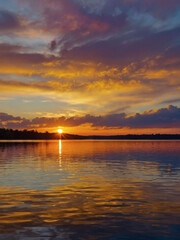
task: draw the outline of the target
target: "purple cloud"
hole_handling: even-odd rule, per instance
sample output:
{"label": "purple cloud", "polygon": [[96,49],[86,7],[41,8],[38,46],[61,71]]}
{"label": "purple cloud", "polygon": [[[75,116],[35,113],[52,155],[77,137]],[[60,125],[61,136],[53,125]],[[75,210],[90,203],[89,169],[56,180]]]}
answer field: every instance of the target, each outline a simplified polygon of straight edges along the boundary
{"label": "purple cloud", "polygon": [[0,31],[3,31],[16,29],[20,28],[21,25],[18,16],[13,13],[6,10],[0,10]]}
{"label": "purple cloud", "polygon": [[[12,10],[0,10],[0,32],[5,31],[1,37],[0,52],[1,93],[17,95],[22,94],[26,95],[27,89],[40,95],[51,96],[61,101],[87,105],[81,109],[80,104],[77,110],[93,114],[82,117],[51,119],[36,119],[18,122],[8,122],[15,125],[23,126],[41,125],[41,121],[50,126],[61,124],[72,126],[80,125],[84,123],[90,123],[94,126],[137,127],[144,126],[146,122],[148,127],[155,117],[155,111],[151,122],[149,114],[138,114],[130,117],[123,113],[119,115],[119,107],[128,106],[128,112],[132,112],[139,107],[144,109],[146,104],[153,107],[170,99],[178,99],[179,89],[180,47],[179,43],[180,35],[180,0],[174,0],[72,0],[16,0],[20,4]],[[92,115],[98,112],[102,115],[98,117]],[[28,74],[30,81],[25,81]],[[14,38],[9,38],[12,32]],[[158,124],[158,118],[153,125]],[[113,112],[117,114],[104,114]],[[168,115],[171,111],[167,109]],[[139,121],[141,117],[144,122]]]}
{"label": "purple cloud", "polygon": [[115,114],[111,114],[103,116],[86,115],[82,117],[75,116],[73,117],[67,118],[63,116],[58,118],[54,118],[38,117],[31,120],[19,117],[14,117],[11,115],[4,113],[0,113],[0,123],[5,122],[3,126],[9,128],[32,128],[36,126],[37,128],[41,127],[48,128],[61,126],[68,127],[74,127],[79,126],[83,124],[91,124],[92,127],[98,127],[119,128],[123,128],[125,127],[133,129],[154,128],[180,128],[180,108],[170,105],[166,108],[163,108],[155,110],[151,110],[140,113],[136,113],[135,115],[129,116],[124,113]]}
{"label": "purple cloud", "polygon": [[23,119],[19,117],[13,117],[15,116],[4,113],[0,113],[0,121],[10,121],[12,120],[19,121]]}

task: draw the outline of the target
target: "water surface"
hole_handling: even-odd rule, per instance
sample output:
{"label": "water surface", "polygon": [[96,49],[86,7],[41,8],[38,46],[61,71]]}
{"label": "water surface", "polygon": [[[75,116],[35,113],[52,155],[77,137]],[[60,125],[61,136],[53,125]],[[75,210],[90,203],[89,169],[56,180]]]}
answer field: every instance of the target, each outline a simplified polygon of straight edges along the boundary
{"label": "water surface", "polygon": [[171,240],[180,239],[180,194],[179,190],[180,182],[180,141],[86,141],[64,140],[62,141],[34,141],[0,142],[0,239],[36,240],[61,239],[65,240],[78,239],[97,240],[102,239],[109,240],[140,239]]}

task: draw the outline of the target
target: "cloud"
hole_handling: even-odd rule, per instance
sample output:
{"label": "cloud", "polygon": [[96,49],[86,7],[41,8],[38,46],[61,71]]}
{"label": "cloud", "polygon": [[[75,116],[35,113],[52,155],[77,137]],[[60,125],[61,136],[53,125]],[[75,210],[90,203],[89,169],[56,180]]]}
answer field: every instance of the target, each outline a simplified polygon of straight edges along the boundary
{"label": "cloud", "polygon": [[17,15],[13,13],[6,10],[0,10],[0,32],[5,31],[17,29],[19,29],[21,25],[19,19]]}
{"label": "cloud", "polygon": [[[118,38],[119,45],[123,45],[120,39],[132,41],[143,37],[142,32],[151,34],[162,31],[166,26],[165,22],[168,18],[169,23],[173,15],[177,13],[180,6],[179,2],[174,0],[170,3],[167,1],[156,0],[134,1],[125,0],[121,1],[116,0],[106,1],[105,0],[97,1],[67,0],[68,1],[60,0],[54,0],[53,2],[48,0],[42,1],[36,1],[32,0],[27,2],[35,11],[39,12],[39,21],[43,20],[41,23],[42,28],[46,31],[50,31],[56,34],[56,48],[59,47],[60,52],[68,51],[78,46],[83,46],[89,44],[94,44],[97,42],[103,42],[107,39],[114,39]],[[178,25],[172,22],[171,21],[171,29]],[[177,18],[175,22],[179,21],[177,16]]]}
{"label": "cloud", "polygon": [[[25,98],[29,96],[33,97],[38,96],[43,96],[54,101],[70,104],[69,109],[73,106],[78,105],[80,111],[96,112],[101,112],[105,111],[107,106],[108,111],[113,108],[114,109],[115,107],[119,109],[119,102],[121,102],[121,108],[127,107],[127,103],[136,104],[137,102],[141,102],[142,98],[145,100],[143,91],[146,91],[146,95],[148,90],[146,87],[135,81],[131,81],[127,83],[110,81],[98,80],[91,82],[85,82],[83,83],[80,81],[75,84],[71,81],[67,82],[65,81],[60,83],[59,81],[38,81],[28,82],[11,80],[11,81],[4,80],[0,80],[0,91],[2,95],[6,94],[6,96],[21,96]],[[137,100],[134,96],[139,92]]]}
{"label": "cloud", "polygon": [[19,117],[15,117],[12,115],[11,115],[4,113],[0,113],[0,121],[6,121],[17,120],[18,121],[22,119]]}
{"label": "cloud", "polygon": [[[149,58],[149,59],[159,55],[164,52],[166,48],[173,45],[174,40],[180,37],[180,28],[176,28],[176,29],[164,31],[159,33],[148,33],[144,32],[140,39],[134,39],[134,41],[126,41],[125,43],[122,37],[111,38],[106,40],[94,42],[95,43],[89,43],[82,46],[78,46],[68,51],[63,51],[63,58],[67,60],[68,59],[76,59],[76,61],[87,61],[87,60],[104,63],[110,65],[116,65],[125,66],[133,62],[139,62],[139,66],[142,67],[142,63],[141,62],[145,59]],[[168,59],[168,55],[174,50],[169,48],[169,51],[166,52],[166,59]]]}
{"label": "cloud", "polygon": [[75,127],[80,126],[84,124],[89,124],[93,127],[102,127],[122,129],[122,128],[139,129],[148,128],[152,129],[157,128],[159,129],[164,128],[180,128],[180,108],[170,105],[166,108],[159,109],[146,111],[142,113],[137,113],[133,115],[128,115],[124,113],[104,115],[105,116],[95,116],[91,115],[79,116],[70,117],[68,118],[64,116],[56,118],[37,117],[31,120],[19,117],[15,117],[11,115],[4,113],[0,113],[0,120],[3,124],[4,127],[13,128],[54,128],[59,126],[64,127]]}
{"label": "cloud", "polygon": [[55,49],[57,45],[55,40],[54,40],[52,41],[51,41],[50,45],[50,49],[51,51],[55,50]]}
{"label": "cloud", "polygon": [[[152,68],[156,70],[159,69],[164,69],[168,71],[180,70],[180,45],[178,44],[174,46],[172,44],[172,46],[168,48],[159,56],[155,59],[154,60],[154,65],[153,63]],[[179,31],[179,35],[176,36],[177,40],[180,36],[180,28]]]}
{"label": "cloud", "polygon": [[[0,37],[1,42],[0,47],[0,95],[5,96],[41,96],[57,100],[62,103],[79,106],[79,112],[85,112],[95,117],[97,113],[103,117],[108,113],[115,113],[111,117],[116,118],[116,114],[126,110],[130,114],[138,109],[157,108],[167,103],[168,99],[178,99],[180,88],[179,78],[180,74],[180,48],[179,44],[180,34],[180,0],[169,1],[165,0],[68,0],[18,0],[19,5],[11,12],[7,10],[1,10],[0,27],[4,35]],[[8,33],[13,33],[13,39]],[[123,116],[118,116],[124,121]],[[17,108],[21,109],[17,102]]]}
{"label": "cloud", "polygon": [[[177,45],[177,40],[180,36],[180,31],[179,26],[175,26],[171,23],[171,28],[166,29],[163,25],[165,21],[171,17],[170,10],[177,13],[180,6],[179,1],[169,1],[153,0],[137,1],[126,0],[120,1],[114,0],[110,1],[104,0],[99,1],[67,0],[53,0],[55,1],[43,0],[36,1],[32,0],[28,1],[21,0],[20,2],[30,6],[30,11],[33,11],[35,20],[31,20],[31,27],[36,29],[39,33],[43,31],[51,33],[52,39],[47,46],[49,51],[59,53],[58,62],[66,61],[66,65],[71,64],[72,60],[76,61],[80,66],[82,62],[88,62],[103,63],[104,65],[117,66],[121,68],[135,62],[141,67],[144,61],[160,55],[170,48],[166,53],[166,61],[173,50],[171,48]],[[44,54],[35,53],[34,57],[28,53],[22,52],[25,54],[13,55],[7,55],[7,58],[14,62],[19,61],[24,68],[23,59],[32,59],[32,62],[28,62],[30,66],[34,68],[40,63],[38,60],[41,56],[41,61],[46,62]],[[148,19],[149,25],[144,26],[145,19],[137,19],[141,14]],[[153,12],[159,11],[170,15],[161,17]],[[150,16],[155,15],[155,21],[150,18]],[[6,56],[3,56],[2,62],[6,61]],[[160,17],[162,22],[156,22]],[[29,48],[29,52],[34,50]],[[130,17],[133,15],[133,19]]]}
{"label": "cloud", "polygon": [[13,52],[17,52],[23,49],[23,47],[19,45],[13,45],[5,43],[0,43],[0,54],[4,53]]}
{"label": "cloud", "polygon": [[176,98],[174,99],[170,99],[160,102],[164,104],[169,104],[176,103],[180,102],[180,98]]}

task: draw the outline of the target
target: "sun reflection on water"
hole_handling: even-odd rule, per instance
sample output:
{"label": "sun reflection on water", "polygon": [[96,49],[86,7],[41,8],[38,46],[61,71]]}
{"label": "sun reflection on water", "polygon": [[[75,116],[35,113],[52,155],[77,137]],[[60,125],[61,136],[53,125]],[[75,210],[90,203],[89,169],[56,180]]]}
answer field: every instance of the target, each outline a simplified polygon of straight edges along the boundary
{"label": "sun reflection on water", "polygon": [[[124,239],[139,239],[145,235],[144,239],[156,239],[157,233],[161,238],[171,236],[170,240],[175,240],[176,228],[178,224],[178,216],[180,196],[178,191],[179,171],[180,142],[141,142],[71,141],[58,141],[8,145],[4,145],[0,150],[0,239],[14,239],[15,235],[18,239],[25,239],[32,235],[37,237],[44,236],[44,232],[56,240],[56,234],[65,234],[61,239],[87,239],[94,234],[91,239],[103,239],[109,235],[107,239],[121,239],[120,235],[124,234]],[[20,234],[25,238],[20,238]],[[71,237],[72,231],[74,235]]]}
{"label": "sun reflection on water", "polygon": [[62,166],[62,140],[59,140],[59,167],[61,170]]}

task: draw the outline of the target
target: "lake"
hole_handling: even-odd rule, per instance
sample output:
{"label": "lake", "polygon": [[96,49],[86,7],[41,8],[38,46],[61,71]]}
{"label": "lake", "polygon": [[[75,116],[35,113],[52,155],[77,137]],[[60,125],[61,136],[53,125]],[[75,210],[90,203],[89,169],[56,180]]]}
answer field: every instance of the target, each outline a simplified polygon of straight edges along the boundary
{"label": "lake", "polygon": [[131,239],[136,240],[171,240],[180,239],[180,141],[125,141],[105,140],[101,141],[91,140],[57,140],[53,141],[0,141],[0,239],[13,240],[44,240],[56,240],[60,239],[67,240],[81,239],[92,240],[127,240]]}

